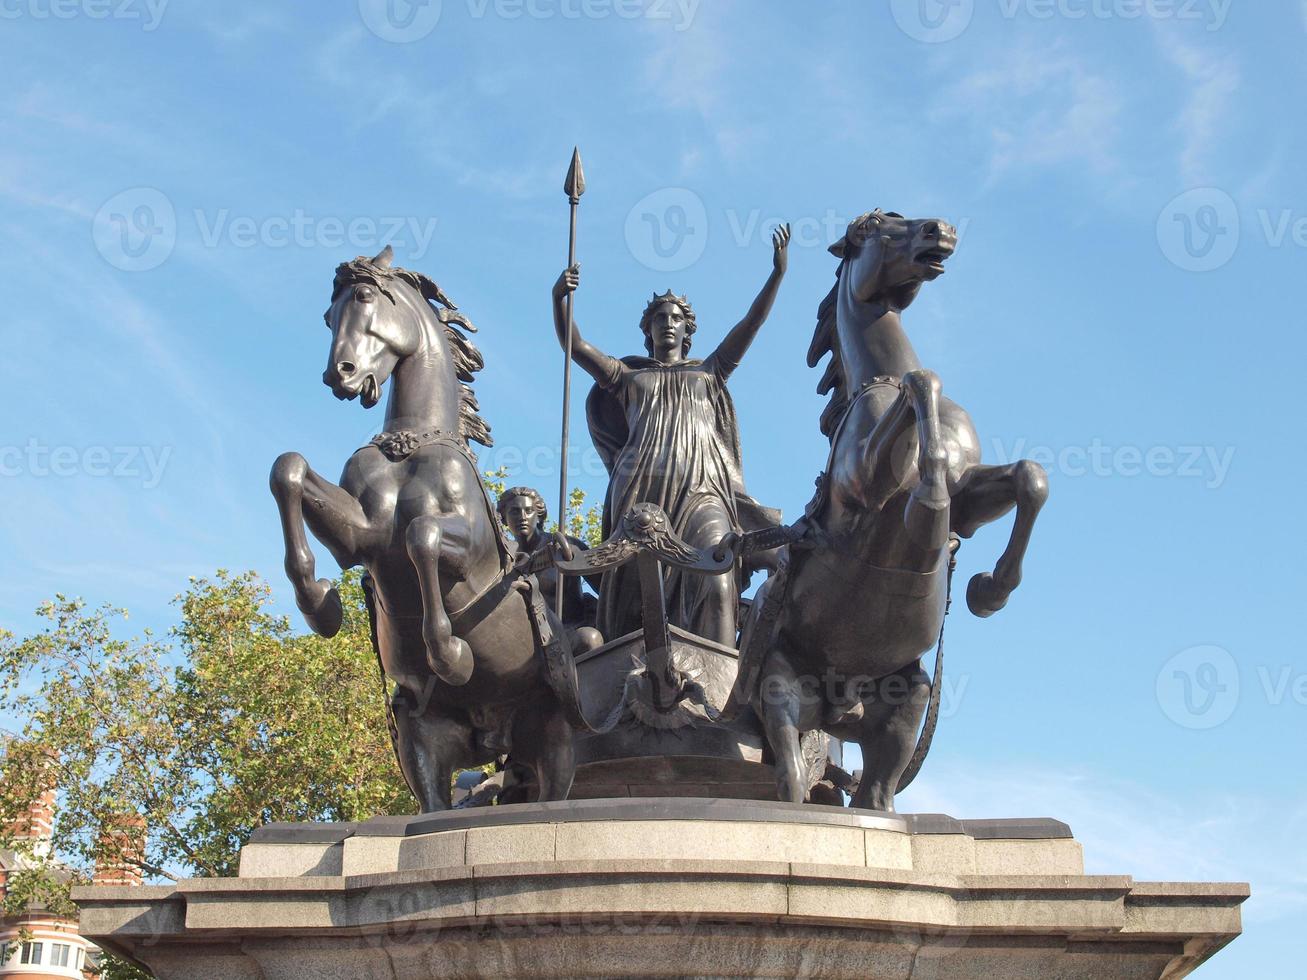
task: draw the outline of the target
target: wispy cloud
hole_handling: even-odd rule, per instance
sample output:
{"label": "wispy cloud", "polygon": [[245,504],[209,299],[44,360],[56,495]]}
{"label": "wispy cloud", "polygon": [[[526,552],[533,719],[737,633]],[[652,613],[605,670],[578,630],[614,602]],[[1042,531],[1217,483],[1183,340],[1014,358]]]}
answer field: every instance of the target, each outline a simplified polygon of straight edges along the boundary
{"label": "wispy cloud", "polygon": [[1045,48],[1029,45],[1011,52],[1004,58],[969,73],[944,92],[934,115],[935,122],[966,121],[989,146],[989,174],[991,181],[1023,171],[1082,165],[1098,176],[1120,173],[1119,138],[1125,104],[1118,81],[1057,43]]}
{"label": "wispy cloud", "polygon": [[1300,843],[1307,828],[1307,804],[1286,807],[1268,799],[1233,798],[1213,792],[1205,794],[1199,804],[1183,803],[1147,786],[1132,784],[1091,771],[1062,767],[987,766],[982,774],[974,767],[955,766],[930,770],[903,796],[902,809],[918,812],[942,812],[961,818],[1050,816],[1065,821],[1083,846],[1088,873],[1132,875],[1136,880],[1173,881],[1251,881],[1254,896],[1246,911],[1263,920],[1291,918],[1307,913],[1307,855]]}
{"label": "wispy cloud", "polygon": [[320,45],[313,60],[317,75],[336,90],[338,101],[349,114],[355,128],[360,129],[378,122],[400,112],[410,118],[435,119],[440,100],[431,89],[418,88],[404,73],[367,56],[365,50],[368,34],[362,26],[352,26],[333,35]]}
{"label": "wispy cloud", "polygon": [[217,42],[229,45],[243,44],[253,39],[260,39],[269,35],[285,32],[288,26],[286,18],[282,13],[265,7],[237,12],[228,7],[223,7],[220,17],[210,16],[201,21],[203,29]]}
{"label": "wispy cloud", "polygon": [[494,132],[487,133],[481,120],[464,109],[488,91],[503,94],[516,85],[529,85],[530,77],[511,67],[451,82],[437,88],[419,88],[405,75],[368,56],[368,34],[358,26],[337,33],[320,46],[313,61],[319,77],[332,87],[347,112],[350,126],[357,131],[385,122],[396,127],[408,144],[461,187],[516,199],[532,197],[543,183],[553,183],[552,175],[543,165],[506,167],[496,163],[503,155],[495,150],[502,145]]}
{"label": "wispy cloud", "polygon": [[1222,138],[1226,135],[1231,108],[1242,81],[1237,59],[1233,56],[1195,45],[1184,40],[1174,25],[1156,24],[1155,35],[1161,50],[1169,62],[1181,71],[1187,96],[1171,127],[1180,137],[1178,164],[1181,183],[1185,186],[1197,186],[1214,182],[1210,159]]}

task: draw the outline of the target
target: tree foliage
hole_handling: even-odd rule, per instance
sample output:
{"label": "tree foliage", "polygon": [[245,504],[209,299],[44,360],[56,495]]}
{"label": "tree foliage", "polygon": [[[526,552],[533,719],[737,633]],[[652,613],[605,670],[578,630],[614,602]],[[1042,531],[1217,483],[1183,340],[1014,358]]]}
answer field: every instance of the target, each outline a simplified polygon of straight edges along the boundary
{"label": "tree foliage", "polygon": [[239,850],[254,828],[269,821],[352,820],[412,810],[413,802],[395,764],[384,713],[382,688],[357,573],[346,573],[340,584],[346,615],[343,630],[333,640],[293,633],[286,618],[268,613],[269,588],[255,576],[220,573],[213,579],[197,579],[177,601],[182,617],[169,645],[148,634],[128,641],[114,635],[121,612],[60,597],[40,609],[47,626],[31,638],[0,637],[0,711],[23,722],[5,757],[0,792],[0,823],[17,816],[52,775],[61,792],[53,846],[75,868],[90,868],[109,846],[101,830],[119,815],[143,816],[149,831],[141,864],[148,875],[171,869],[190,876],[234,874]]}
{"label": "tree foliage", "polygon": [[[126,611],[59,595],[38,610],[46,625],[22,639],[0,629],[0,718],[17,719],[17,731],[5,732],[5,751],[0,763],[0,846],[24,853],[33,848],[7,829],[48,786],[58,786],[59,800],[52,844],[62,863],[58,875],[34,866],[9,876],[4,912],[15,913],[35,905],[72,916],[68,885],[87,881],[96,861],[133,862],[148,879],[236,874],[240,850],[255,828],[273,821],[353,821],[417,808],[395,763],[385,712],[385,687],[371,642],[359,571],[346,572],[338,582],[345,613],[342,629],[332,640],[293,632],[289,619],[270,613],[271,590],[256,575],[219,572],[211,579],[194,579],[176,601],[180,621],[165,640],[150,633],[124,638]],[[573,489],[565,521],[567,532],[594,545],[601,539],[601,514]],[[147,831],[142,852],[122,845],[131,839],[104,831],[142,817]],[[131,980],[144,976],[135,967],[106,956],[100,973],[105,980]],[[507,472],[485,474],[492,494],[503,492]]]}

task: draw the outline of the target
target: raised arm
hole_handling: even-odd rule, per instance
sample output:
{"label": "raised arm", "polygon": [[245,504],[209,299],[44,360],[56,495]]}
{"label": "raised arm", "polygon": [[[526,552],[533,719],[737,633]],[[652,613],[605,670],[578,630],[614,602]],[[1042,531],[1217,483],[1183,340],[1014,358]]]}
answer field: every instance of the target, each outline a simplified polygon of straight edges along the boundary
{"label": "raised arm", "polygon": [[[572,354],[573,361],[600,383],[610,383],[620,368],[620,362],[583,340],[573,317]],[[553,309],[556,332],[561,346],[566,349],[567,315],[566,298],[576,290],[579,284],[579,263],[562,272],[553,288]]]}
{"label": "raised arm", "polygon": [[773,237],[773,269],[763,287],[743,319],[731,329],[715,351],[715,356],[722,369],[728,373],[738,366],[771,311],[787,267],[790,227],[788,223],[775,230]]}

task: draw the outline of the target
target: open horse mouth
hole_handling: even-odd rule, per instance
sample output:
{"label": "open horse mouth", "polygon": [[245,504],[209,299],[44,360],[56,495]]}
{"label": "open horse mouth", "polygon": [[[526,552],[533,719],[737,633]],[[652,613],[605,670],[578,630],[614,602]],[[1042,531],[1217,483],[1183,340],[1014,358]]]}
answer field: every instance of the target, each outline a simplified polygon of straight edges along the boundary
{"label": "open horse mouth", "polygon": [[929,270],[937,275],[941,275],[945,272],[944,264],[954,252],[954,247],[942,243],[923,250],[915,255],[914,262],[923,265]]}
{"label": "open horse mouth", "polygon": [[369,374],[365,379],[359,391],[362,404],[365,409],[369,409],[375,406],[379,402],[381,393],[381,387],[377,381],[375,375]]}

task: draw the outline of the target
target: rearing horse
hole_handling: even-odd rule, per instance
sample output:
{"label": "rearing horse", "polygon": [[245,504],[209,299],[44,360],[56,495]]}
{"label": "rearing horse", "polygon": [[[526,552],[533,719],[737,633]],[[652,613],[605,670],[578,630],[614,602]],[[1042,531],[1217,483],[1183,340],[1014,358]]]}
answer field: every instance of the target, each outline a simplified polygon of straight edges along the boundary
{"label": "rearing horse", "polygon": [[396,752],[403,774],[425,812],[450,807],[452,769],[484,764],[513,748],[514,758],[535,768],[541,800],[563,800],[570,790],[575,768],[568,714],[554,687],[569,701],[577,694],[545,669],[542,639],[555,624],[532,596],[529,580],[512,573],[512,558],[467,441],[491,442],[469,383],[484,362],[463,331],[475,330],[430,278],[392,265],[391,247],[372,259],[361,257],[338,267],[325,320],[333,338],[324,381],[339,399],[360,398],[364,408],[374,408],[388,379],[394,379],[381,434],[350,456],[338,487],[314,472],[297,452],[284,454],[274,464],[269,482],[279,507],[286,548],[286,570],[309,626],[323,636],[334,636],[343,621],[340,597],[327,579],[316,579],[304,523],[344,568],[365,565],[370,578],[369,605],[375,646],[384,672],[396,685],[389,707]]}
{"label": "rearing horse", "polygon": [[818,390],[833,396],[820,425],[831,441],[830,461],[803,523],[806,533],[755,599],[742,641],[742,664],[727,716],[747,699],[756,704],[775,755],[779,798],[801,803],[806,788],[799,736],[815,728],[862,745],[864,774],[852,806],[889,811],[911,756],[931,685],[920,660],[939,638],[946,609],[953,535],[964,538],[1016,508],[1011,540],[992,573],[976,574],[967,587],[967,605],[979,617],[1001,610],[1021,579],[1021,567],[1036,517],[1048,496],[1044,469],[1028,459],[1006,466],[981,466],[977,434],[966,411],[943,396],[939,377],[922,367],[902,327],[901,316],[924,284],[939,277],[957,245],[956,229],[939,219],[913,220],[877,210],[855,220],[831,252],[841,259],[836,285],[819,309],[819,323],[807,358],[812,367],[827,353],[833,355]]}

